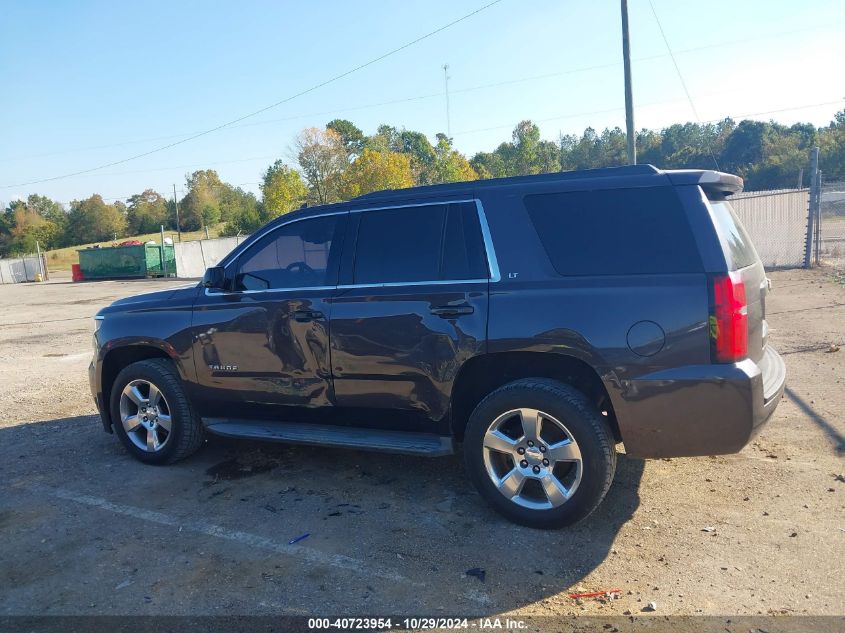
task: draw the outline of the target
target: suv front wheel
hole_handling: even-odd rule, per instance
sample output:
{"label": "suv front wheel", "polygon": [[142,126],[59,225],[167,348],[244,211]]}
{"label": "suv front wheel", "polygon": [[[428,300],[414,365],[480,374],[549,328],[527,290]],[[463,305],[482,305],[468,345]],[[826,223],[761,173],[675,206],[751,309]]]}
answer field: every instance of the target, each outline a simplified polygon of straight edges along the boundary
{"label": "suv front wheel", "polygon": [[142,462],[154,464],[172,463],[181,460],[195,452],[203,442],[204,429],[200,420],[193,410],[183,390],[180,379],[172,364],[168,360],[155,358],[130,364],[119,373],[113,384],[110,401],[110,409],[113,428],[128,451]]}
{"label": "suv front wheel", "polygon": [[550,379],[529,378],[512,382],[491,393],[476,407],[469,420],[464,439],[465,459],[470,477],[482,497],[500,513],[514,522],[536,528],[557,528],[574,523],[588,516],[600,503],[610,487],[615,471],[616,453],[612,434],[603,416],[584,394],[570,386]]}

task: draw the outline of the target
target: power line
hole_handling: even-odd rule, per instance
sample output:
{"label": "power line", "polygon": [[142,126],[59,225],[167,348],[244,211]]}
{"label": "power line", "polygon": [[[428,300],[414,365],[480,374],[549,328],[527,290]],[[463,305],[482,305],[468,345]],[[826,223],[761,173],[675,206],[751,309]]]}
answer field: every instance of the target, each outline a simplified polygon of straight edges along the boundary
{"label": "power line", "polygon": [[[649,0],[649,4],[666,47],[674,66],[693,113],[700,127],[702,123],[697,111],[680,69],[657,14],[652,0]],[[708,138],[704,134],[702,129],[701,138],[718,172],[720,168]]]}
{"label": "power line", "polygon": [[[225,127],[232,129],[263,125],[319,116],[369,109],[389,105],[433,98],[443,97],[445,92],[437,92],[351,107],[333,109],[325,111],[302,114],[279,118],[261,120],[240,125],[230,125]],[[450,95],[538,80],[553,78],[566,75],[621,66],[621,62],[609,62],[535,75],[529,75],[457,89],[449,88]],[[0,163],[47,157],[93,150],[104,149],[191,136],[200,132],[195,131],[169,135],[102,145],[68,149],[50,152],[5,158],[0,158]],[[844,22],[834,22],[826,24],[771,33],[752,38],[746,38],[739,40],[727,40],[674,51],[675,55],[679,55],[751,42],[805,32],[831,28]],[[633,62],[650,61],[670,56],[667,54],[656,54],[632,58]]]}
{"label": "power line", "polygon": [[124,163],[172,148],[220,130],[277,107],[326,86],[377,63],[389,57],[421,42],[455,25],[468,19],[497,4],[503,0],[493,0],[487,4],[467,14],[419,37],[370,60],[274,103],[227,122],[166,145],[119,160],[110,162],[99,166],[62,175],[13,185],[5,185],[0,188],[11,188],[43,183],[80,175]]}
{"label": "power line", "polygon": [[[837,99],[831,101],[827,101],[749,113],[727,115],[722,117],[699,122],[700,125],[711,123],[717,123],[727,118],[735,120],[750,117],[767,115],[844,103],[845,99]],[[604,114],[623,111],[623,106],[608,109],[558,115],[541,119],[531,119],[536,123],[543,123],[568,118],[574,118],[599,114]],[[262,156],[248,159],[178,166],[166,168],[107,174],[103,175],[121,175],[171,169],[177,169],[220,164],[243,162],[253,160],[268,159]],[[455,132],[454,135],[461,135],[512,128],[513,124],[508,124]],[[678,103],[678,99],[641,104],[641,108]],[[102,196],[104,201],[115,200],[125,200],[138,193],[136,191],[130,194],[110,197]],[[262,185],[261,182],[247,182],[231,185],[235,187]],[[71,202],[55,200],[60,204],[67,205]],[[183,188],[179,188],[178,192],[183,194],[188,192]],[[734,91],[719,91],[711,94],[720,94]],[[157,188],[152,186],[152,190],[166,189],[169,187]]]}

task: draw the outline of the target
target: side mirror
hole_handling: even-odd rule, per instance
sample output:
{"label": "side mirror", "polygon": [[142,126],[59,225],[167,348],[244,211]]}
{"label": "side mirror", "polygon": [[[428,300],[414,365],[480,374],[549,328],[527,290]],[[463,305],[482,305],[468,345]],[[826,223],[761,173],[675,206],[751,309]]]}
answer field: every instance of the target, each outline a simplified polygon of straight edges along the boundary
{"label": "side mirror", "polygon": [[220,289],[225,289],[225,269],[221,266],[215,266],[207,269],[203,278],[202,283],[205,288]]}

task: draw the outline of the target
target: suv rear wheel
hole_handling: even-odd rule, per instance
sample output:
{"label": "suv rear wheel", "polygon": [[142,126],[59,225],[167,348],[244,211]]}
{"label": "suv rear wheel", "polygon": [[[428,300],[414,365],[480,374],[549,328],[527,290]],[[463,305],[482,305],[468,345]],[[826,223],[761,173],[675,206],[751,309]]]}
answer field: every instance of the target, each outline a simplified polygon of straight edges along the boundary
{"label": "suv rear wheel", "polygon": [[535,528],[556,528],[574,523],[588,516],[600,503],[609,489],[615,471],[616,455],[612,434],[603,416],[580,391],[551,379],[529,378],[509,383],[490,394],[476,407],[469,420],[464,439],[465,459],[470,477],[480,494],[499,512],[512,521]]}
{"label": "suv rear wheel", "polygon": [[184,392],[179,377],[171,363],[164,359],[149,359],[128,365],[118,375],[113,384],[110,401],[111,418],[116,433],[128,451],[140,461],[153,464],[174,463],[194,453],[202,444],[204,432],[201,422],[194,412]]}

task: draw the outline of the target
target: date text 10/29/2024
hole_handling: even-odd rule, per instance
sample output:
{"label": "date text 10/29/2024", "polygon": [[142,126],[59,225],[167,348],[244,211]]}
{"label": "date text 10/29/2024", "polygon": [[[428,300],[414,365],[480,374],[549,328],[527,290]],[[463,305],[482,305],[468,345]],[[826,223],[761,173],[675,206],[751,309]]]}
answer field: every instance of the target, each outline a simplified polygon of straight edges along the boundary
{"label": "date text 10/29/2024", "polygon": [[357,617],[349,618],[308,618],[308,628],[315,630],[381,630],[400,629],[423,630],[520,630],[528,627],[523,620],[508,618],[482,618],[472,619],[466,618],[426,617],[379,618]]}

